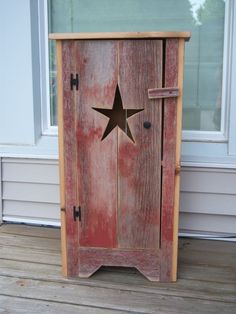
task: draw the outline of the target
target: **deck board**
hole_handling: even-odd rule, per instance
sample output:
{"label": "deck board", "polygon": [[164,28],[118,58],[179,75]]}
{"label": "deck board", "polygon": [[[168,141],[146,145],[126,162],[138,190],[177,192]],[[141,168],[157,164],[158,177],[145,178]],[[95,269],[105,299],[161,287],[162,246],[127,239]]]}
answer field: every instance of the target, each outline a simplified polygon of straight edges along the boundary
{"label": "deck board", "polygon": [[[66,279],[61,275],[60,248],[60,229],[43,228],[20,225],[1,225],[0,230],[0,312],[17,313],[73,313],[171,313],[235,313],[236,305],[236,243],[214,241],[181,239],[179,247],[179,260],[178,279],[177,283],[167,284],[151,283],[134,269],[104,267],[89,279]],[[37,302],[37,308],[32,309],[33,302]]]}
{"label": "deck board", "polygon": [[[0,313],[10,313],[8,314],[16,313],[23,314],[21,313],[28,314],[48,313],[53,314],[63,313],[70,314],[110,314],[125,313],[124,311],[101,309],[94,307],[80,306],[73,304],[64,304],[60,302],[41,300],[37,300],[37,306],[35,306],[35,299],[30,299],[12,296],[0,296]],[[126,312],[129,313],[131,312]]]}

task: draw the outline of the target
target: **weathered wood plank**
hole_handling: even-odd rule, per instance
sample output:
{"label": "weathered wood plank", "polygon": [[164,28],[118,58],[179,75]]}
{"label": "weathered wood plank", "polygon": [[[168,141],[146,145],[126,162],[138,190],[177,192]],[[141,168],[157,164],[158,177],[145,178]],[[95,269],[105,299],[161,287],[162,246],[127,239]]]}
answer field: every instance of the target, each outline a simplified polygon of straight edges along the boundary
{"label": "weathered wood plank", "polygon": [[25,248],[29,248],[33,250],[36,248],[37,249],[41,249],[46,251],[55,252],[59,252],[60,250],[60,242],[56,239],[45,238],[31,237],[17,235],[3,234],[3,232],[0,236],[0,245],[5,245],[6,247],[8,246],[13,248],[14,246]]}
{"label": "weathered wood plank", "polygon": [[[19,297],[7,295],[0,295],[0,313],[29,314],[49,313],[52,314],[64,313],[69,314],[103,314],[130,313],[130,312],[111,310],[103,308],[102,309],[95,307],[91,307],[72,304],[67,304],[60,302],[56,302],[52,300],[47,301],[41,300],[37,300],[30,298]],[[37,306],[34,305],[37,301]]]}
{"label": "weathered wood plank", "polygon": [[60,240],[60,229],[58,228],[52,227],[54,228],[47,227],[31,226],[27,225],[13,224],[8,224],[4,223],[0,228],[0,234],[5,233],[3,234],[16,235],[31,237],[31,236],[35,238],[36,237],[49,238],[56,239]]}
{"label": "weathered wood plank", "polygon": [[113,283],[114,288],[118,288],[120,284],[123,289],[129,289],[137,291],[142,291],[147,293],[151,292],[153,293],[173,295],[178,296],[178,295],[199,298],[199,299],[225,301],[236,302],[236,282],[230,283],[217,282],[204,280],[188,279],[180,279],[175,283],[156,283],[148,281],[142,276],[134,269],[117,269],[106,267],[103,268],[93,276],[93,280],[98,280],[100,285],[103,281],[106,282]]}
{"label": "weathered wood plank", "polygon": [[[30,237],[34,244],[34,248],[30,245],[24,249],[23,247],[5,246],[3,254],[15,250],[15,257],[23,260],[19,261],[0,259],[0,282],[4,282],[7,286],[1,286],[1,293],[9,292],[12,302],[8,302],[11,313],[20,295],[20,300],[32,300],[40,306],[46,302],[52,310],[59,304],[61,309],[69,309],[75,305],[77,311],[83,313],[83,307],[80,309],[81,298],[87,312],[95,306],[96,312],[102,303],[104,313],[107,306],[126,311],[140,312],[139,302],[144,303],[140,310],[146,313],[190,313],[234,313],[236,298],[235,294],[236,288],[235,268],[230,266],[220,267],[194,265],[194,259],[189,266],[184,261],[180,264],[178,281],[174,284],[164,284],[152,283],[148,281],[136,271],[127,269],[105,268],[95,274],[91,279],[69,280],[61,276],[60,269],[54,258],[59,256],[59,252],[53,253],[50,262],[55,265],[48,265],[44,263],[50,256],[51,245],[47,248],[47,242],[43,242],[42,257],[37,260],[37,254],[40,254],[41,241],[50,239],[38,237]],[[204,247],[205,251],[200,253],[197,260],[205,259],[207,246],[213,245],[215,249],[210,252],[217,257],[217,248],[225,250],[224,243],[212,241],[196,240],[184,240],[179,243],[188,243],[180,251],[180,257],[183,249],[190,253],[199,251],[194,249],[194,245]],[[234,243],[225,243],[228,250],[235,247]],[[32,263],[25,260],[32,250]],[[11,239],[16,239],[13,235],[4,233],[5,241],[7,236]],[[21,238],[22,245],[27,238],[24,234]],[[55,299],[53,291],[59,291],[57,295],[59,300]],[[97,297],[91,301],[93,294]],[[17,305],[23,306],[24,302]],[[27,307],[24,307],[26,313]]]}
{"label": "weathered wood plank", "polygon": [[58,40],[61,39],[116,39],[120,39],[127,38],[125,39],[138,38],[185,38],[187,41],[191,36],[190,32],[175,32],[171,31],[173,32],[115,32],[85,33],[53,33],[49,34],[49,38]]}
{"label": "weathered wood plank", "polygon": [[208,300],[228,301],[235,302],[235,292],[236,286],[235,282],[231,283],[226,283],[222,282],[218,283],[213,281],[179,279],[176,284],[161,284],[149,282],[135,270],[124,269],[104,268],[98,272],[90,279],[71,280],[65,278],[60,275],[60,267],[56,266],[22,262],[0,260],[0,268],[2,276],[13,277],[17,277],[25,279],[31,279],[64,283],[76,285],[87,285],[95,287],[100,287],[110,289],[115,289],[127,291],[136,291],[146,293],[155,293],[161,295],[165,295],[184,296]]}
{"label": "weathered wood plank", "polygon": [[110,289],[98,288],[86,286],[80,286],[71,284],[50,282],[17,278],[8,278],[0,277],[0,283],[1,291],[3,294],[17,297],[34,299],[36,303],[38,300],[58,302],[65,304],[82,305],[84,306],[118,310],[136,313],[157,313],[157,311],[162,310],[166,313],[200,313],[217,313],[234,313],[235,307],[235,303],[230,303],[207,300],[188,297],[178,296],[163,295],[148,293],[148,294],[139,292],[125,291],[120,290],[118,296],[116,291]]}
{"label": "weathered wood plank", "polygon": [[204,266],[200,265],[196,265],[180,264],[179,267],[179,278],[190,279],[194,280],[211,281],[212,283],[216,282],[229,283],[235,284],[236,282],[236,275],[235,266],[234,268],[226,267],[228,268],[222,267]]}
{"label": "weathered wood plank", "polygon": [[210,252],[236,254],[236,247],[235,242],[218,241],[210,240],[188,239],[190,238],[180,238],[180,242],[179,249],[189,250],[192,251],[192,250],[201,251],[206,252]]}
{"label": "weathered wood plank", "polygon": [[63,109],[64,111],[63,102],[63,89],[62,58],[62,42],[57,40],[56,45],[56,52],[57,74],[57,86],[62,86],[57,91],[57,102],[58,124],[58,134],[59,156],[59,165],[60,187],[60,204],[61,234],[61,246],[62,268],[62,273],[66,276],[68,272],[67,261],[67,247],[66,228],[67,224],[66,219],[66,214],[65,207],[66,209],[65,190],[65,165],[64,142],[63,136],[64,132],[64,118]]}
{"label": "weathered wood plank", "polygon": [[[117,292],[110,289],[85,286],[80,286],[71,284],[50,282],[16,278],[8,278],[0,277],[0,289],[2,293],[18,297],[31,298],[31,299],[48,301],[52,300],[66,304],[74,304],[107,309],[125,311],[136,313],[155,313],[155,309],[158,304],[158,300],[162,299],[160,297],[155,300],[152,300],[152,295],[143,295],[142,293],[136,292],[120,291],[118,296]],[[143,297],[145,297],[146,301],[144,304]]]}
{"label": "weathered wood plank", "polygon": [[50,250],[40,249],[34,248],[34,249],[22,247],[15,246],[13,249],[12,246],[0,245],[0,259],[13,260],[23,261],[37,263],[41,263],[53,265],[61,266],[61,256],[59,252],[57,252]]}
{"label": "weathered wood plank", "polygon": [[[232,284],[218,283],[214,282],[214,277],[211,273],[211,281],[207,282],[208,279],[206,273],[203,279],[203,273],[206,268],[202,268],[201,272],[200,281],[194,280],[187,280],[179,279],[175,285],[167,284],[162,284],[160,285],[149,282],[146,279],[135,272],[131,272],[126,269],[122,270],[112,270],[103,269],[97,273],[89,280],[84,280],[84,279],[69,281],[79,285],[83,284],[88,285],[99,286],[118,289],[127,289],[137,291],[157,293],[164,294],[192,296],[192,297],[209,299],[218,300],[228,300],[235,301],[235,293],[236,285],[234,280]],[[62,282],[69,282],[60,275],[60,267],[53,265],[45,265],[32,263],[1,260],[0,265],[1,274],[7,276],[17,276],[23,278],[32,278],[42,280],[50,280]],[[221,276],[220,280],[225,282],[225,273],[220,269],[215,268],[215,272]],[[189,275],[189,271],[185,265],[181,269],[181,274],[187,271],[187,275]],[[199,277],[198,271],[196,271],[197,276]]]}
{"label": "weathered wood plank", "polygon": [[[162,79],[162,40],[148,40],[140,41],[130,40],[128,41],[120,41],[119,50],[119,82],[124,108],[131,109],[145,109],[131,117],[127,121],[135,142],[134,144],[127,135],[121,130],[118,131],[118,206],[118,226],[119,246],[122,248],[144,248],[159,249],[160,215],[160,197],[161,163],[161,108],[159,100],[155,100],[149,101],[147,95],[148,88],[157,86],[161,87]],[[152,122],[149,129],[144,128],[143,123],[146,121]]]}
{"label": "weathered wood plank", "polygon": [[[62,42],[61,60],[62,64],[62,79],[63,97],[61,113],[62,113],[63,129],[63,162],[64,169],[61,171],[61,176],[63,171],[63,182],[64,193],[61,190],[61,197],[63,193],[63,197],[65,208],[61,208],[63,212],[62,216],[63,220],[62,237],[63,244],[62,248],[67,251],[63,253],[63,261],[67,264],[63,266],[63,273],[70,276],[75,275],[76,277],[78,269],[78,224],[73,219],[73,207],[77,205],[78,200],[77,187],[76,160],[77,155],[76,140],[76,135],[75,102],[76,94],[71,91],[70,84],[71,73],[75,73],[75,65],[74,58],[75,54],[74,43],[71,41]],[[63,239],[66,234],[66,241]]]}
{"label": "weathered wood plank", "polygon": [[113,266],[134,267],[140,271],[147,278],[152,281],[156,281],[160,277],[159,264],[159,253],[157,250],[145,249],[124,249],[120,248],[116,249],[87,248],[80,248],[80,262],[81,260],[79,275],[80,273],[81,277],[88,278],[94,271],[99,269],[102,265],[109,266]]}
{"label": "weathered wood plank", "polygon": [[12,276],[24,278],[43,280],[67,280],[61,273],[61,266],[47,264],[41,263],[35,263],[24,261],[10,260],[0,259],[0,274],[3,276],[12,277]]}
{"label": "weathered wood plank", "polygon": [[79,242],[80,246],[97,247],[116,247],[117,240],[116,235],[117,187],[117,133],[114,129],[104,140],[101,140],[109,119],[92,108],[112,108],[117,82],[117,42],[111,41],[107,42],[95,41],[76,41],[76,73],[79,73],[80,80],[78,96],[76,100],[76,123],[77,167],[73,170],[78,172],[78,184],[79,204],[81,207],[80,237]]}
{"label": "weathered wood plank", "polygon": [[[41,266],[37,268],[41,271],[36,271],[35,267],[29,267],[29,271],[22,272],[22,268],[19,267],[19,271],[15,268],[8,274],[6,269],[3,270],[3,275],[9,277],[18,277],[24,279],[31,279],[56,282],[77,285],[97,287],[127,291],[133,291],[163,295],[168,295],[188,297],[207,300],[215,300],[225,302],[235,302],[235,294],[236,284],[210,282],[199,280],[190,280],[180,279],[176,284],[161,284],[148,282],[144,277],[139,274],[125,270],[121,271],[112,269],[112,270],[103,269],[95,274],[92,279],[86,279],[74,280],[66,279],[60,275],[60,270],[58,267],[54,267],[54,274],[52,266],[46,267]],[[11,262],[10,265],[13,269]]]}
{"label": "weathered wood plank", "polygon": [[[174,202],[175,180],[175,169],[176,129],[176,112],[177,98],[169,98],[163,100],[163,119],[162,134],[163,138],[162,169],[162,192],[161,215],[161,250],[162,254],[161,267],[161,281],[168,281],[175,280],[177,274],[173,274],[173,263],[177,264],[177,257],[173,255],[173,246],[174,232],[173,228],[174,224]],[[164,74],[163,82],[165,87],[172,87],[177,86],[178,72],[178,39],[169,39],[164,42],[165,60]]]}
{"label": "weathered wood plank", "polygon": [[148,89],[148,98],[151,99],[162,98],[166,98],[177,97],[179,94],[178,88],[176,87],[164,87],[162,88],[158,88]]}
{"label": "weathered wood plank", "polygon": [[179,252],[178,263],[181,264],[181,263],[195,265],[203,265],[221,267],[234,267],[236,272],[236,254],[224,253],[222,254],[218,252],[207,252],[199,250],[190,250],[180,249]]}
{"label": "weathered wood plank", "polygon": [[181,165],[180,161],[181,157],[181,146],[182,140],[181,142],[182,130],[182,118],[183,84],[184,60],[184,51],[185,45],[184,40],[180,38],[179,40],[178,57],[178,85],[180,98],[179,96],[177,100],[176,124],[176,148],[175,157],[176,155],[175,161],[176,165],[174,197],[174,202],[173,223],[174,221],[173,228],[173,246],[172,251],[173,255],[172,260],[173,260],[172,267],[172,279],[175,281],[177,278],[177,265],[178,245],[178,241],[179,219],[179,210],[180,188],[180,169]]}

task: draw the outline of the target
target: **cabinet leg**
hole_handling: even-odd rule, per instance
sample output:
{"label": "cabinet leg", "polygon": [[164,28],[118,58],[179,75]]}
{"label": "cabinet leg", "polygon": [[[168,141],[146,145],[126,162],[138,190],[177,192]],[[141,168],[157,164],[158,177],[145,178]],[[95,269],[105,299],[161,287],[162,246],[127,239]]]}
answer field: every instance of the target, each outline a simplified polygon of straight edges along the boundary
{"label": "cabinet leg", "polygon": [[159,251],[153,250],[130,250],[124,249],[90,248],[80,248],[79,257],[79,277],[84,278],[88,278],[93,274],[102,266],[111,266],[130,267],[134,267],[148,279],[151,281],[160,281],[160,269],[158,261],[159,261]]}
{"label": "cabinet leg", "polygon": [[78,274],[80,278],[88,278],[94,274],[102,265],[94,263],[90,264],[82,264],[81,262],[79,269],[79,274]]}
{"label": "cabinet leg", "polygon": [[159,268],[157,269],[154,268],[154,269],[150,267],[140,266],[138,266],[136,267],[139,272],[145,277],[149,280],[152,281],[156,281],[154,282],[160,281],[160,275]]}

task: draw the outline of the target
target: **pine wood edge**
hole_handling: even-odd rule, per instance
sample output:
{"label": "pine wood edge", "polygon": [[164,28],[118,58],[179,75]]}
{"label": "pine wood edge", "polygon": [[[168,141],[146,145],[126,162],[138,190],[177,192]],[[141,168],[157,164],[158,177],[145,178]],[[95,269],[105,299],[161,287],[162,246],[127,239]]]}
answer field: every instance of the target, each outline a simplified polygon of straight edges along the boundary
{"label": "pine wood edge", "polygon": [[58,128],[59,150],[59,162],[60,184],[60,195],[61,217],[61,243],[62,265],[62,271],[63,275],[67,276],[67,254],[66,233],[66,224],[65,201],[65,192],[64,188],[65,184],[64,163],[64,150],[63,131],[64,127],[63,126],[63,92],[62,88],[63,84],[62,79],[62,45],[61,41],[57,41],[56,49],[57,71],[57,83],[58,89],[57,96],[58,118]]}
{"label": "pine wood edge", "polygon": [[114,32],[84,33],[50,33],[49,35],[49,39],[59,40],[74,39],[128,39],[157,38],[183,38],[187,41],[191,38],[191,33],[186,31],[184,32],[177,32],[171,31],[169,32]]}
{"label": "pine wood edge", "polygon": [[179,39],[178,62],[178,80],[179,96],[177,100],[177,108],[176,131],[176,167],[175,180],[174,203],[174,214],[173,237],[173,253],[172,276],[172,281],[177,281],[177,269],[178,247],[178,238],[179,216],[179,197],[180,191],[180,169],[181,149],[181,145],[182,123],[182,109],[183,87],[183,82],[184,60],[184,39]]}

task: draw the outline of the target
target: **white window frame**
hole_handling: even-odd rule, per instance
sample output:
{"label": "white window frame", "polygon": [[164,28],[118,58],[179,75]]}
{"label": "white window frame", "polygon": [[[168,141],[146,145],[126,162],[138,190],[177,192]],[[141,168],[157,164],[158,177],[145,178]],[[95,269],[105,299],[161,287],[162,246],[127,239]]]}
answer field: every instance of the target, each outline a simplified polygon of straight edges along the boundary
{"label": "white window frame", "polygon": [[[183,130],[182,133],[182,138],[183,142],[195,142],[222,143],[227,143],[229,135],[228,131],[229,127],[230,87],[231,75],[230,67],[232,63],[232,53],[234,20],[233,15],[235,4],[233,0],[225,0],[225,11],[224,34],[223,60],[222,83],[222,93],[221,116],[221,127],[220,131],[205,131]],[[50,121],[50,107],[49,74],[48,38],[48,19],[47,0],[38,0],[39,10],[40,47],[41,71],[41,85],[42,107],[42,131],[43,135],[58,135],[58,126],[51,126]]]}
{"label": "white window frame", "polygon": [[58,135],[58,126],[52,126],[50,122],[50,96],[49,73],[49,56],[48,33],[48,19],[47,0],[38,0],[39,24],[40,51],[41,73],[40,72],[41,84],[41,92],[42,106],[41,110],[42,122],[42,134],[45,135],[54,135],[52,136]]}
{"label": "white window frame", "polygon": [[225,0],[225,8],[224,31],[223,58],[222,81],[222,88],[221,119],[221,126],[220,131],[205,131],[183,130],[182,133],[182,140],[187,142],[188,141],[195,142],[193,141],[202,142],[227,142],[228,140],[229,103],[229,97],[230,67],[229,69],[230,64],[229,60],[231,60],[232,44],[233,16],[232,12],[233,12],[234,1],[230,0]]}

